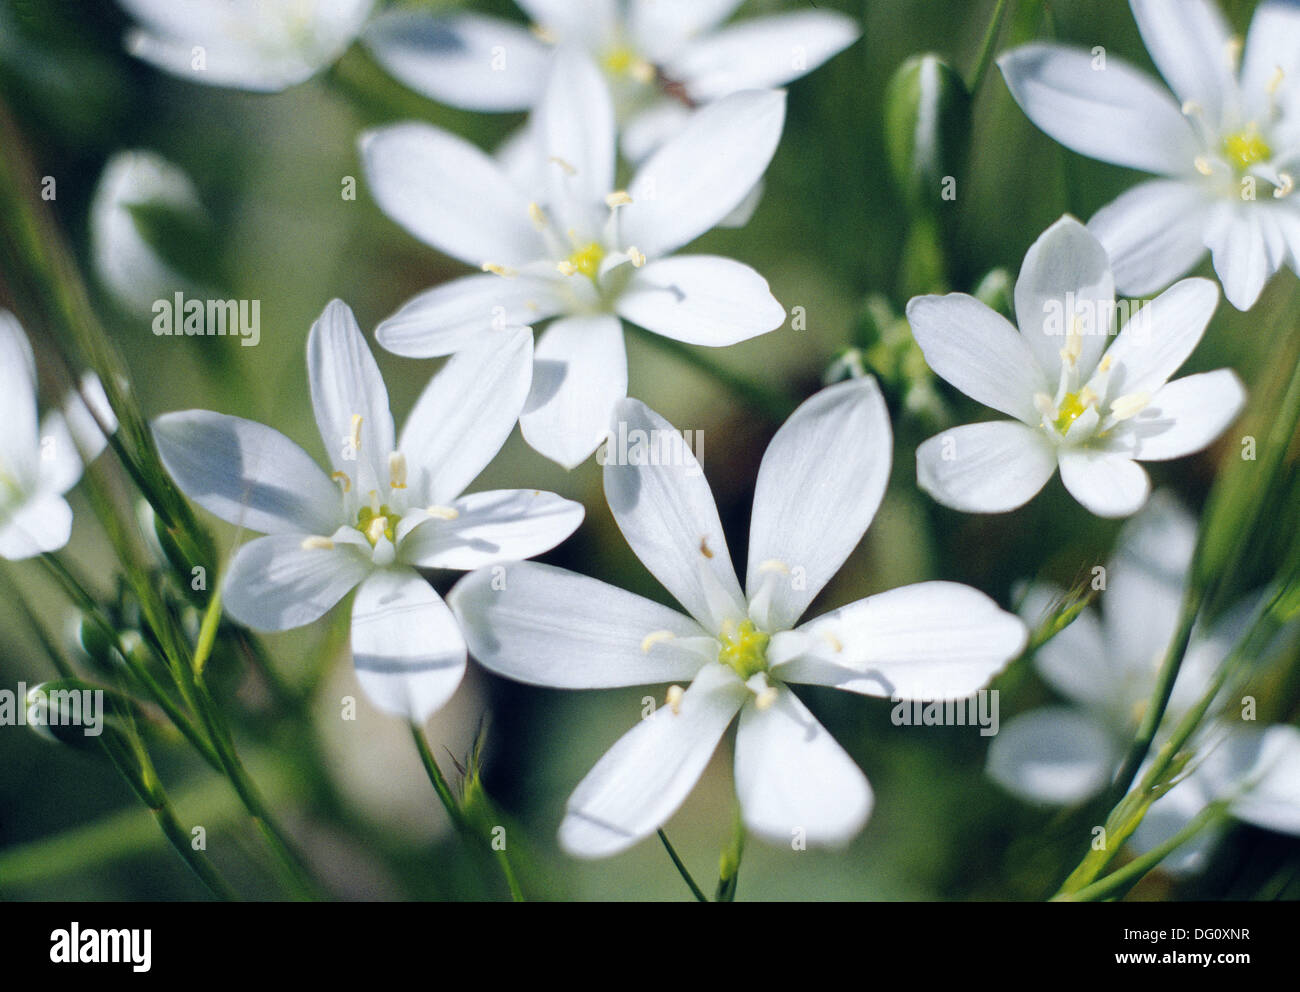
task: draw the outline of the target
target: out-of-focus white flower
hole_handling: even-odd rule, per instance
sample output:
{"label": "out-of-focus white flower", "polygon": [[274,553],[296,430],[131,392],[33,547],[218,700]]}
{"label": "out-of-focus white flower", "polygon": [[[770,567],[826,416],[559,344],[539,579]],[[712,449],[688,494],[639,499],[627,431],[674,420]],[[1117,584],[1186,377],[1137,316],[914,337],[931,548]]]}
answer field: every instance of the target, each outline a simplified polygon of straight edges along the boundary
{"label": "out-of-focus white flower", "polygon": [[376,338],[389,351],[415,358],[450,354],[500,324],[530,324],[557,317],[538,342],[532,392],[519,423],[526,441],[549,458],[571,469],[593,452],[606,432],[614,405],[627,394],[627,367],[621,318],[682,342],[726,346],[772,330],[784,323],[785,313],[758,272],[739,262],[711,255],[671,254],[705,232],[739,204],[762,175],[777,146],[784,119],[785,94],[768,89],[739,92],[699,110],[690,123],[639,168],[626,190],[615,189],[615,119],[606,83],[586,53],[570,48],[557,54],[548,91],[531,124],[531,167],[521,182],[509,176],[492,159],[462,139],[426,124],[407,123],[372,130],[360,140],[367,179],[381,209],[418,238],[486,273],[460,278],[417,296],[379,326]]}
{"label": "out-of-focus white flower", "polygon": [[94,459],[107,444],[99,423],[111,432],[118,427],[98,379],[88,374],[82,381],[80,390],[69,396],[63,411],[52,411],[38,421],[36,368],[30,344],[15,315],[0,308],[0,422],[5,426],[0,432],[0,557],[17,561],[62,548],[70,538],[73,514],[64,496],[80,479],[84,464]]}
{"label": "out-of-focus white flower", "polygon": [[1086,156],[1161,176],[1137,186],[1100,211],[1089,224],[1111,256],[1119,289],[1127,295],[1149,295],[1191,270],[1209,249],[1229,301],[1240,311],[1252,307],[1269,278],[1287,261],[1300,273],[1300,199],[1292,195],[1300,162],[1300,6],[1276,0],[1259,5],[1243,47],[1211,0],[1132,0],[1132,9],[1149,52],[1173,94],[1121,60],[1055,44],[1035,43],[1016,48],[998,61],[1013,96],[1034,124],[1064,145]]}
{"label": "out-of-focus white flower", "polygon": [[118,0],[137,23],[125,37],[128,52],[172,74],[202,84],[260,92],[277,92],[305,81],[334,62],[360,33],[374,7],[374,0]]}
{"label": "out-of-focus white flower", "polygon": [[[1041,677],[1070,703],[1037,708],[1005,722],[989,748],[987,770],[992,779],[1020,798],[1046,804],[1075,803],[1095,795],[1109,784],[1135,734],[1178,621],[1186,576],[1194,553],[1196,522],[1165,493],[1157,493],[1144,510],[1124,526],[1114,560],[1108,564],[1099,615],[1089,608],[1038,650],[1034,662]],[[1234,612],[1212,630],[1195,634],[1179,673],[1165,714],[1171,724],[1198,700],[1234,641],[1241,615]],[[1034,620],[1060,599],[1061,591],[1044,585],[1032,587],[1021,611],[1027,620]]]}
{"label": "out-of-focus white flower", "polygon": [[1087,509],[1102,517],[1122,517],[1136,512],[1147,500],[1151,480],[1138,462],[1176,459],[1205,448],[1229,426],[1244,405],[1244,390],[1233,371],[1224,369],[1168,381],[1197,346],[1219,299],[1216,284],[1204,279],[1185,279],[1136,311],[1112,340],[1118,312],[1111,269],[1104,249],[1090,231],[1068,215],[1046,230],[1026,255],[1015,290],[1017,328],[984,304],[965,294],[915,297],[906,310],[914,335],[932,370],[966,395],[1015,419],[960,426],[928,440],[917,449],[917,482],[940,503],[962,511],[990,513],[1012,511],[1034,497],[1059,467],[1065,488]]}
{"label": "out-of-focus white flower", "polygon": [[515,23],[471,13],[435,14],[406,10],[380,15],[366,32],[363,41],[388,72],[422,94],[458,107],[485,112],[531,109],[544,95],[545,63],[554,44],[585,48],[610,83],[620,121],[626,122],[622,144],[629,159],[639,161],[687,123],[690,109],[742,90],[778,87],[807,74],[852,43],[860,33],[854,20],[840,13],[812,10],[757,17],[726,26],[722,25],[742,3],[737,0],[517,0],[533,24],[532,32]]}
{"label": "out-of-focus white flower", "polygon": [[735,782],[745,824],[755,835],[780,844],[800,835],[813,844],[844,844],[864,825],[873,804],[870,786],[857,766],[788,687],[788,683],[823,685],[876,696],[910,699],[955,699],[973,694],[1022,649],[1027,636],[1023,623],[975,589],[947,582],[927,582],[867,597],[798,626],[800,617],[858,544],[880,504],[889,472],[892,444],[887,410],[874,379],[863,378],[828,387],[804,403],[777,433],[762,460],[755,492],[745,593],[738,582],[711,492],[689,447],[671,425],[635,399],[618,403],[612,433],[632,446],[605,461],[605,490],[613,515],[636,555],[686,610],[686,615],[583,575],[532,563],[508,566],[502,582],[483,569],[462,579],[449,596],[474,656],[493,672],[528,683],[563,688],[600,688],[681,681],[669,688],[666,704],[618,741],[575,790],[559,833],[563,847],[578,856],[612,855],[647,837],[670,818],[689,793],[736,715]]}
{"label": "out-of-focus white flower", "polygon": [[504,330],[456,356],[430,381],[397,439],[384,382],[349,308],[336,299],[312,327],[307,348],[309,378],[317,423],[334,471],[327,476],[302,449],[276,430],[242,418],[198,410],[166,414],[152,425],[164,466],[190,498],[223,520],[269,535],[244,544],[232,562],[224,585],[225,607],[236,620],[261,631],[285,630],[315,621],[358,585],[352,609],[352,650],[358,678],[375,705],[419,723],[447,702],[463,678],[466,646],[451,612],[416,568],[470,569],[543,553],[567,537],[583,519],[581,505],[536,490],[505,490],[459,495],[498,452],[513,426],[528,390],[532,345],[526,329]]}

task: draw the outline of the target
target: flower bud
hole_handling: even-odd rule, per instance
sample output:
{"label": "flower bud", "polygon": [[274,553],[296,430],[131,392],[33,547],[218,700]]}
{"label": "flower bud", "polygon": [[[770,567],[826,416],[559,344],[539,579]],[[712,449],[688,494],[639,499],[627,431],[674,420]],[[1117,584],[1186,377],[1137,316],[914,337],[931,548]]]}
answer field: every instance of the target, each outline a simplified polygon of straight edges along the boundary
{"label": "flower bud", "polygon": [[936,54],[928,53],[910,58],[895,73],[888,86],[885,102],[885,140],[890,165],[895,181],[912,209],[927,208],[956,198],[956,177],[963,169],[970,127],[970,99],[963,82],[955,70]]}

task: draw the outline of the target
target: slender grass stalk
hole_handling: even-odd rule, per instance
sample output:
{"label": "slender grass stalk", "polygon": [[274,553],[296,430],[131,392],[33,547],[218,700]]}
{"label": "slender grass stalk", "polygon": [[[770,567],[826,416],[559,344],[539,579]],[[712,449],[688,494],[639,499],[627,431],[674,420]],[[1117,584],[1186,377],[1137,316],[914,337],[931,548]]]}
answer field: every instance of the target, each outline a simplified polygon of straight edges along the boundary
{"label": "slender grass stalk", "polygon": [[994,10],[986,29],[979,54],[968,83],[967,89],[972,98],[977,94],[991,65],[997,41],[1008,5],[1007,0],[997,0]]}
{"label": "slender grass stalk", "polygon": [[695,898],[698,902],[705,903],[710,901],[695,881],[667,837],[663,829],[658,829],[657,834],[673,864]]}

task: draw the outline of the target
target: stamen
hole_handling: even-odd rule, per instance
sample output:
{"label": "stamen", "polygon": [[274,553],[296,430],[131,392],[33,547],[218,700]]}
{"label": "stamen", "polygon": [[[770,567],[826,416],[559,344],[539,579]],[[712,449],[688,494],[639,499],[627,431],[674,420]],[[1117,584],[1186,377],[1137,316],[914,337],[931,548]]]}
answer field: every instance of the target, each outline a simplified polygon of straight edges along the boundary
{"label": "stamen", "polygon": [[351,420],[351,433],[350,438],[352,450],[360,452],[361,447],[361,427],[363,419],[360,414],[353,414]]}
{"label": "stamen", "polygon": [[1096,393],[1089,387],[1085,386],[1078,394],[1079,403],[1086,408],[1096,404],[1098,397]]}
{"label": "stamen", "polygon": [[516,270],[494,263],[488,262],[484,262],[481,267],[483,271],[497,275],[506,278],[510,278],[517,275]]}
{"label": "stamen", "polygon": [[1072,367],[1076,364],[1082,352],[1082,337],[1075,326],[1067,334],[1066,346],[1060,350],[1060,355],[1063,362]]}
{"label": "stamen", "polygon": [[534,37],[544,44],[552,45],[557,43],[557,38],[549,29],[539,24],[531,24],[530,31]]}
{"label": "stamen", "polygon": [[1285,73],[1282,65],[1277,65],[1274,72],[1267,86],[1267,91],[1271,98],[1275,96],[1280,89],[1285,78]]}
{"label": "stamen", "polygon": [[668,705],[674,715],[680,715],[681,702],[684,696],[684,690],[680,685],[674,684],[669,687],[666,694],[666,705]]}
{"label": "stamen", "polygon": [[538,230],[543,230],[548,226],[548,222],[545,213],[536,202],[530,202],[528,208],[529,216],[531,221]]}
{"label": "stamen", "polygon": [[1193,161],[1194,166],[1199,174],[1207,177],[1213,175],[1214,170],[1208,159],[1202,155],[1198,155]]}
{"label": "stamen", "polygon": [[646,263],[646,256],[634,246],[628,246],[627,253],[634,268],[638,268],[643,267]]}
{"label": "stamen", "polygon": [[1056,414],[1056,409],[1051,397],[1047,393],[1039,392],[1034,395],[1033,400],[1036,409],[1041,414],[1055,418]]}
{"label": "stamen", "polygon": [[404,455],[399,452],[392,452],[389,456],[390,486],[393,489],[407,489],[407,463]]}
{"label": "stamen", "polygon": [[556,268],[562,275],[569,276],[576,274],[578,267],[569,261],[565,260],[557,263]]}
{"label": "stamen", "polygon": [[1112,367],[1114,363],[1113,355],[1109,354],[1104,355],[1098,365],[1099,370],[1104,373],[1109,371]]}
{"label": "stamen", "polygon": [[1198,102],[1191,100],[1187,100],[1182,104],[1181,111],[1184,116],[1193,117],[1200,117],[1203,113],[1203,108]]}
{"label": "stamen", "polygon": [[605,198],[605,203],[610,209],[614,209],[620,206],[631,205],[633,201],[629,194],[625,191],[620,190],[609,193]]}
{"label": "stamen", "polygon": [[430,516],[436,519],[449,520],[447,521],[458,519],[459,515],[459,511],[452,507],[437,505],[433,505],[426,508],[426,513]]}
{"label": "stamen", "polygon": [[1278,175],[1281,185],[1274,189],[1273,194],[1274,198],[1280,199],[1290,195],[1296,186],[1292,174],[1280,172]]}
{"label": "stamen", "polygon": [[335,547],[334,543],[331,539],[321,536],[310,536],[301,541],[301,550],[331,550]]}
{"label": "stamen", "polygon": [[384,516],[380,515],[373,518],[366,530],[366,536],[373,546],[377,544],[381,538],[386,536],[386,532],[388,525],[388,519]]}
{"label": "stamen", "polygon": [[380,500],[378,490],[371,490],[369,494],[369,507],[372,514],[379,515],[382,511],[382,506]]}
{"label": "stamen", "polygon": [[1240,67],[1240,60],[1244,44],[1242,37],[1234,36],[1227,41],[1225,45],[1225,52],[1228,66],[1234,74],[1238,72]]}
{"label": "stamen", "polygon": [[348,475],[340,471],[336,471],[331,474],[331,480],[336,482],[341,483],[343,493],[348,493],[351,489],[351,481]]}
{"label": "stamen", "polygon": [[756,708],[760,711],[764,711],[770,708],[778,699],[778,692],[776,688],[769,685],[764,689],[756,694],[755,703]]}
{"label": "stamen", "polygon": [[557,156],[550,156],[549,161],[559,166],[567,175],[572,176],[577,174],[577,168],[562,158]]}
{"label": "stamen", "polygon": [[667,630],[658,630],[647,635],[641,642],[641,650],[643,654],[648,654],[656,644],[675,639],[676,635],[672,632]]}
{"label": "stamen", "polygon": [[823,640],[831,647],[834,652],[838,654],[843,652],[843,644],[834,634],[829,631],[823,631],[820,635]]}
{"label": "stamen", "polygon": [[1151,397],[1146,391],[1137,393],[1127,394],[1116,399],[1111,405],[1110,415],[1117,421],[1126,420],[1136,415],[1150,403]]}
{"label": "stamen", "polygon": [[777,559],[769,559],[762,562],[758,567],[759,573],[765,573],[774,572],[784,574],[789,574],[791,570],[785,562]]}

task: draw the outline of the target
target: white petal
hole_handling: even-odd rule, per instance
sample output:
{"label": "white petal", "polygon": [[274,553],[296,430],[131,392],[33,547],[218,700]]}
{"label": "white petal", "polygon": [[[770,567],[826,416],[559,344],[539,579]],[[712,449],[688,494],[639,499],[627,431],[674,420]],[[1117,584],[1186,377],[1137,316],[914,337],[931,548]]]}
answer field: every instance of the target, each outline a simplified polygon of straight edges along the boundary
{"label": "white petal", "polygon": [[1180,104],[1151,78],[1110,54],[1103,69],[1096,68],[1092,53],[1055,44],[1033,43],[1017,48],[997,60],[1013,97],[1033,123],[1057,141],[1088,157],[1157,174],[1187,175],[1192,173],[1194,158],[1201,152],[1192,128],[1181,113]]}
{"label": "white petal", "polygon": [[526,683],[561,688],[606,688],[690,680],[710,659],[700,653],[703,631],[694,621],[678,612],[608,584],[555,567],[523,561],[497,569],[479,569],[459,581],[448,597],[476,660],[495,673]]}
{"label": "white petal", "polygon": [[1147,296],[1167,287],[1194,267],[1206,252],[1203,236],[1208,216],[1206,196],[1196,184],[1172,180],[1152,180],[1137,185],[1097,212],[1089,222],[1089,228],[1101,242],[1110,258],[1118,291],[1129,296]]}
{"label": "white petal", "polygon": [[1232,812],[1237,818],[1266,829],[1300,836],[1300,730],[1288,725],[1276,725],[1263,731],[1256,743],[1245,749],[1252,759],[1247,773],[1237,780],[1251,783],[1243,795],[1232,803]]}
{"label": "white petal", "polygon": [[331,548],[303,549],[301,535],[285,534],[259,538],[242,546],[233,558],[224,585],[224,604],[227,611],[237,621],[259,631],[280,631],[302,626],[317,620],[371,572],[369,557],[352,545],[339,544]]}
{"label": "white petal", "polygon": [[717,664],[706,667],[683,695],[676,710],[664,705],[618,740],[574,790],[558,833],[561,845],[570,855],[591,858],[615,855],[651,834],[676,812],[707,765],[721,737],[749,693],[731,670]]}
{"label": "white petal", "polygon": [[1246,397],[1244,388],[1234,372],[1228,369],[1183,377],[1162,387],[1143,411],[1116,427],[1112,448],[1138,460],[1155,461],[1180,458],[1204,449],[1220,436],[1237,417],[1244,406]]}
{"label": "white petal", "polygon": [[1242,96],[1252,113],[1266,116],[1269,110],[1270,96],[1269,90],[1278,70],[1282,69],[1282,79],[1295,93],[1295,85],[1300,76],[1300,10],[1292,3],[1274,2],[1270,0],[1257,7],[1250,24],[1244,49],[1241,76]]}
{"label": "white petal", "polygon": [[[983,687],[1024,649],[1028,634],[1023,622],[979,591],[956,583],[935,581],[906,586],[862,599],[802,625],[798,630],[811,636],[816,646],[816,658],[861,676],[871,684],[841,686],[870,695],[925,700],[963,698]],[[825,670],[797,659],[774,667],[774,674],[787,681],[835,684],[820,677]]]}
{"label": "white petal", "polygon": [[94,372],[86,372],[81,377],[77,389],[70,392],[64,404],[63,415],[77,447],[86,463],[94,460],[109,443],[104,431],[114,434],[119,426],[101,382]]}
{"label": "white petal", "polygon": [[1181,102],[1193,101],[1204,108],[1211,122],[1220,121],[1226,104],[1231,104],[1236,85],[1235,66],[1228,49],[1232,30],[1215,3],[1210,0],[1132,0],[1131,6],[1144,42],[1156,66]]}
{"label": "white petal", "polygon": [[700,104],[715,100],[740,90],[779,87],[810,72],[855,41],[860,33],[857,23],[846,15],[825,11],[801,11],[746,20],[689,44],[667,64],[666,73],[670,78],[683,81],[691,98]]}
{"label": "white petal", "polygon": [[370,700],[381,709],[421,725],[451,699],[464,674],[467,650],[454,616],[432,587],[412,569],[376,571],[360,585],[352,608],[351,643],[357,678]]}
{"label": "white petal", "polygon": [[749,266],[726,258],[704,255],[685,255],[654,261],[636,270],[617,303],[619,315],[658,334],[691,344],[715,346],[732,345],[783,326],[786,310],[773,298],[766,280]]}
{"label": "white petal", "polygon": [[718,222],[717,227],[731,229],[745,227],[752,218],[762,200],[765,189],[765,181],[760,179],[742,201],[729,213]]}
{"label": "white petal", "polygon": [[492,112],[525,110],[532,106],[540,95],[549,52],[525,28],[505,20],[465,12],[440,18],[424,11],[396,10],[374,19],[362,38],[370,53],[389,74],[423,96],[467,110]]}
{"label": "white petal", "polygon": [[612,409],[627,393],[627,363],[621,322],[611,315],[560,318],[551,324],[536,347],[531,391],[519,420],[522,434],[530,446],[568,469],[576,467],[594,451],[607,432]]}
{"label": "white petal", "polygon": [[[281,56],[269,54],[228,38],[214,38],[201,46],[196,45],[194,37],[171,37],[133,28],[126,34],[125,47],[129,53],[168,73],[198,84],[233,88],[254,92],[278,92],[305,81],[317,72],[325,62],[307,61],[296,52]],[[202,66],[196,60],[195,47],[203,48]]]}
{"label": "white petal", "polygon": [[1205,279],[1193,278],[1180,281],[1131,316],[1107,351],[1107,357],[1114,363],[1109,375],[1106,395],[1112,400],[1127,394],[1155,394],[1181,366],[1196,348],[1217,306],[1219,293],[1214,283]]}
{"label": "white petal", "polygon": [[[620,528],[638,558],[671,594],[711,633],[717,633],[723,621],[744,619],[745,607],[713,496],[703,472],[690,447],[672,425],[636,399],[627,399],[617,404],[609,447],[619,449],[605,459],[604,484],[607,501]],[[727,616],[718,616],[719,599]]]}
{"label": "white petal", "polygon": [[21,504],[5,517],[0,517],[0,558],[11,560],[22,560],[39,554],[58,550],[66,544],[70,536],[73,517],[71,508],[60,495],[43,495]]}
{"label": "white petal", "polygon": [[[1111,657],[1097,613],[1091,609],[1085,609],[1065,628],[1042,645],[1034,654],[1034,664],[1040,676],[1058,692],[1069,699],[1086,707],[1105,704],[1112,698],[1122,666],[1116,665]],[[1047,612],[1057,607],[1066,594],[1059,588],[1046,589],[1035,585],[1019,612],[1032,630],[1044,619]]]}
{"label": "white petal", "polygon": [[741,202],[765,172],[779,141],[785,114],[785,92],[756,90],[737,93],[705,106],[694,114],[688,124],[640,166],[627,191],[634,203],[620,209],[623,240],[652,258],[663,256],[709,230]]}
{"label": "white petal", "polygon": [[633,165],[639,164],[667,141],[683,129],[691,118],[691,110],[676,100],[662,99],[652,104],[646,109],[632,116],[624,125],[621,132],[621,147],[624,157]]}
{"label": "white petal", "polygon": [[62,495],[74,486],[80,478],[83,470],[83,462],[76,442],[63,415],[55,410],[42,419],[40,430],[40,458],[38,476],[38,489],[46,494]]}
{"label": "white petal", "polygon": [[163,465],[186,496],[223,520],[262,533],[330,534],[341,524],[343,512],[340,490],[303,450],[279,432],[252,421],[208,411],[192,410],[161,415],[151,426]]}
{"label": "white petal", "polygon": [[518,5],[533,22],[555,36],[561,42],[574,42],[589,48],[612,42],[619,19],[615,0],[518,0]]}
{"label": "white petal", "polygon": [[1057,452],[1041,431],[1013,421],[996,421],[957,427],[927,440],[917,448],[917,484],[941,504],[966,512],[999,513],[1014,510],[1032,499],[1050,479],[1057,466]]}
{"label": "white petal", "polygon": [[515,268],[544,256],[544,246],[529,216],[528,201],[490,157],[461,138],[426,124],[410,122],[384,127],[362,134],[360,144],[363,166],[373,194],[382,211],[420,240],[477,268],[485,262]]}
{"label": "white petal", "polygon": [[[1207,782],[1197,770],[1182,780],[1153,803],[1130,839],[1131,848],[1141,853],[1149,851],[1171,839],[1189,824],[1194,817],[1204,810],[1212,798],[1206,791]],[[1202,870],[1213,848],[1224,832],[1222,824],[1205,828],[1183,843],[1160,862],[1159,871],[1179,876],[1193,874]]]}
{"label": "white petal", "polygon": [[421,567],[453,569],[466,571],[502,562],[523,560],[548,551],[570,536],[583,520],[583,505],[546,492],[531,490],[499,490],[472,494],[455,501],[451,507],[459,513],[455,520],[432,519],[418,526],[398,547],[401,560]]}
{"label": "white petal", "polygon": [[989,748],[986,769],[991,778],[1017,797],[1032,802],[1051,804],[1066,804],[1080,802],[1098,793],[1110,779],[1120,756],[1112,738],[1105,728],[1083,713],[1066,707],[1044,707],[1015,717],[1000,728]]}
{"label": "white petal", "polygon": [[1067,489],[1086,509],[1100,517],[1114,518],[1129,516],[1141,508],[1150,493],[1150,479],[1142,467],[1124,455],[1085,449],[1066,449],[1061,452],[1060,465],[1062,480]]}
{"label": "white petal", "polygon": [[491,273],[464,277],[442,284],[412,298],[377,327],[375,333],[377,342],[388,351],[411,358],[428,358],[449,355],[475,343],[489,331],[530,324],[553,316],[563,308],[552,280],[523,276],[504,278]]}
{"label": "white petal", "polygon": [[873,806],[872,789],[859,767],[794,694],[785,687],[778,688],[775,702],[765,710],[751,704],[742,709],[737,733],[735,763],[735,783],[746,829],[772,844],[786,845],[797,836],[817,845],[843,845],[864,826]]}
{"label": "white petal", "polygon": [[1211,215],[1204,239],[1212,254],[1215,269],[1220,278],[1226,298],[1237,310],[1246,311],[1254,305],[1267,282],[1280,266],[1284,257],[1281,250],[1271,250],[1264,225],[1264,213],[1254,204],[1223,203],[1217,206]]}
{"label": "white petal", "polygon": [[878,510],[888,480],[892,457],[892,435],[888,410],[874,378],[865,377],[825,388],[801,405],[775,435],[763,457],[756,485],[750,531],[746,589],[752,606],[764,584],[772,585],[765,618],[754,618],[764,630],[790,629],[860,541]]}
{"label": "white petal", "polygon": [[1034,404],[1035,394],[1054,391],[1056,383],[1049,381],[1025,338],[1000,315],[966,293],[945,295],[915,297],[909,302],[906,312],[913,334],[929,365],[939,376],[978,402],[1030,424],[1039,424],[1041,416]]}
{"label": "white petal", "polygon": [[709,31],[730,16],[743,0],[631,0],[629,14],[630,33],[645,56],[657,63],[662,63],[690,39]]}
{"label": "white petal", "polygon": [[531,333],[526,328],[504,331],[490,331],[473,345],[459,352],[429,381],[405,423],[398,448],[407,458],[411,496],[422,495],[428,504],[444,504],[456,498],[496,455],[513,429],[531,386],[533,349]]}
{"label": "white petal", "polygon": [[6,426],[0,432],[0,466],[20,486],[29,486],[36,481],[39,453],[35,364],[30,345],[22,328],[15,316],[7,310],[0,309],[0,422]]}
{"label": "white petal", "polygon": [[1051,385],[1059,381],[1062,360],[1061,353],[1071,332],[1080,334],[1081,352],[1077,362],[1081,377],[1086,381],[1109,342],[1114,291],[1114,283],[1106,251],[1093,234],[1075,219],[1067,215],[1056,222],[1033,243],[1025,257],[1015,287],[1015,314],[1018,327]]}
{"label": "white petal", "polygon": [[530,125],[541,144],[550,194],[549,206],[558,212],[557,222],[562,230],[576,229],[591,237],[591,212],[614,187],[615,145],[614,108],[605,78],[585,51],[565,46],[554,56],[544,96]]}

